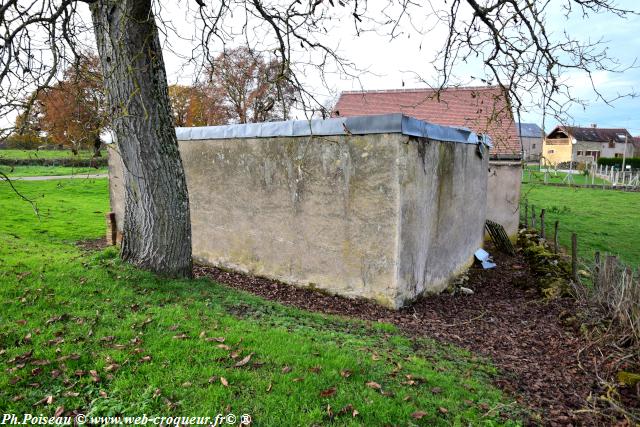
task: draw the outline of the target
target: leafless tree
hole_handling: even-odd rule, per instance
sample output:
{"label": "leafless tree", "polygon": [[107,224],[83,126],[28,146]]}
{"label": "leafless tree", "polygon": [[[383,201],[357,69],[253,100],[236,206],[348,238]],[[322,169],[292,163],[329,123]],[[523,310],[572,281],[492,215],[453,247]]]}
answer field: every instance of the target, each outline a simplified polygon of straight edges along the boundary
{"label": "leafless tree", "polygon": [[[279,67],[277,75],[299,91],[298,100],[303,109],[322,108],[324,99],[305,87],[300,66],[315,67],[323,80],[328,67],[347,75],[357,74],[357,67],[335,48],[330,32],[334,23],[350,23],[355,37],[366,37],[371,30],[394,38],[405,32],[425,34],[440,27],[420,24],[432,19],[444,25],[449,36],[434,60],[440,77],[434,86],[443,87],[451,83],[454,70],[464,62],[478,63],[479,77],[503,87],[512,97],[516,109],[523,105],[522,94],[538,91],[551,108],[561,113],[566,99],[575,101],[562,77],[567,71],[581,71],[590,76],[597,70],[621,71],[620,66],[609,56],[604,43],[578,40],[569,33],[557,34],[548,30],[548,9],[559,6],[568,17],[606,13],[622,20],[634,11],[618,8],[613,0],[459,0],[424,2],[409,0],[387,0],[375,3],[364,0],[182,0],[187,12],[198,17],[198,42],[190,59],[204,67],[215,65],[215,59],[222,46],[243,39],[253,50],[275,53]],[[172,122],[159,29],[170,33],[162,15],[162,4],[147,0],[3,0],[0,11],[0,119],[7,119],[15,110],[28,111],[34,99],[26,94],[35,93],[55,83],[66,63],[73,62],[83,45],[91,42],[93,32],[102,65],[106,96],[110,106],[110,119],[126,169],[126,201],[122,255],[125,260],[157,272],[172,275],[189,275],[191,271],[191,243],[188,194]],[[91,26],[84,21],[86,5],[90,8]]]}

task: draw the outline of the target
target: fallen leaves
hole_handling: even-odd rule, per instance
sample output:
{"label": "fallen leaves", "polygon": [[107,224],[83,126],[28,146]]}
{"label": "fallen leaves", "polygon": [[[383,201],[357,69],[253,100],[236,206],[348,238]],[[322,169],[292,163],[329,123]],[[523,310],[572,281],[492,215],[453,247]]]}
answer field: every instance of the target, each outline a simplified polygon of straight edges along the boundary
{"label": "fallen leaves", "polygon": [[287,365],[283,367],[281,371],[284,374],[291,372],[292,368],[289,366]]}
{"label": "fallen leaves", "polygon": [[50,325],[50,324],[62,321],[65,321],[69,316],[68,314],[64,313],[64,314],[56,316],[54,316],[48,319],[45,323],[45,325]]}
{"label": "fallen leaves", "polygon": [[320,397],[324,398],[332,396],[337,392],[336,387],[331,387],[327,389],[320,392]]}
{"label": "fallen leaves", "polygon": [[116,363],[112,363],[105,366],[104,370],[107,372],[114,372],[120,368],[120,367],[121,366]]}
{"label": "fallen leaves", "polygon": [[229,384],[228,380],[224,377],[220,377],[220,381],[223,386],[228,387],[229,385]]}
{"label": "fallen leaves", "polygon": [[208,337],[210,338],[205,338],[205,341],[210,342],[217,342],[221,343],[225,342],[225,338],[223,337]]}
{"label": "fallen leaves", "polygon": [[180,334],[173,336],[173,339],[178,340],[183,340],[188,338],[188,337],[185,333],[181,333],[183,334]]}
{"label": "fallen leaves", "polygon": [[377,390],[381,390],[381,386],[379,383],[372,381],[368,381],[367,383],[366,381],[366,386],[373,389]]}
{"label": "fallen leaves", "polygon": [[53,403],[54,399],[52,395],[47,395],[49,396],[46,396],[40,400],[33,404],[33,406],[37,406],[43,404],[49,405]]}
{"label": "fallen leaves", "polygon": [[244,366],[250,361],[252,356],[255,353],[250,353],[250,354],[246,356],[241,360],[234,364],[235,367],[240,367]]}
{"label": "fallen leaves", "polygon": [[426,416],[427,414],[426,412],[422,411],[416,411],[411,414],[411,417],[417,420],[419,420]]}
{"label": "fallen leaves", "polygon": [[26,352],[13,358],[8,361],[9,364],[23,364],[29,361],[30,361],[31,357],[33,353],[33,350],[30,350]]}
{"label": "fallen leaves", "polygon": [[341,377],[346,378],[350,377],[352,375],[352,371],[347,369],[344,369],[343,371],[342,369],[340,373]]}

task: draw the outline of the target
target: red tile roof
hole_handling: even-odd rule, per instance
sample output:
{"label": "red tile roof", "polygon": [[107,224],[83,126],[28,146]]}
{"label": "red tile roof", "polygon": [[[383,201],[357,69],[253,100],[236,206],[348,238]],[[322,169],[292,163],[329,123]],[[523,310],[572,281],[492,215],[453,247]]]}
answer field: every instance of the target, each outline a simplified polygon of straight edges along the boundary
{"label": "red tile roof", "polygon": [[491,152],[492,156],[520,158],[521,148],[517,133],[516,126],[510,106],[501,88],[496,86],[447,88],[438,92],[431,89],[405,89],[395,90],[349,91],[342,93],[331,115],[344,117],[393,113],[401,113],[424,121],[447,126],[466,127],[478,133],[488,134],[492,139],[494,146]]}

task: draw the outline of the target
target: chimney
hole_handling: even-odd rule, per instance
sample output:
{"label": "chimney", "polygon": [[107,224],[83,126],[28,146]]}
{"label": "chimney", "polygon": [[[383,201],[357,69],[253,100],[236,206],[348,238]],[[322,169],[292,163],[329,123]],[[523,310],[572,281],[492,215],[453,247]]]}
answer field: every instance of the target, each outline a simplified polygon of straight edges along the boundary
{"label": "chimney", "polygon": [[591,126],[591,128],[597,128],[597,124],[596,123],[592,123]]}

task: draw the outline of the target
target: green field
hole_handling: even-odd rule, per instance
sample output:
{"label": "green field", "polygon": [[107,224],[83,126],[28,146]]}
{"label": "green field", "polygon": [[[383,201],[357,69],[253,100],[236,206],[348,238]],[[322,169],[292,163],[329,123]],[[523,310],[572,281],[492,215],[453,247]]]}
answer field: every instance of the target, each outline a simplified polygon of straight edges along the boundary
{"label": "green field", "polygon": [[3,304],[0,316],[0,388],[0,409],[5,413],[33,413],[52,415],[58,407],[98,416],[132,415],[213,416],[219,413],[251,414],[255,425],[491,425],[517,424],[501,416],[518,408],[491,383],[496,370],[484,360],[459,349],[424,339],[408,338],[390,324],[365,322],[306,312],[225,287],[209,280],[166,280],[121,263],[114,248],[86,254],[74,242],[104,235],[104,214],[108,209],[107,179],[32,182],[16,181],[17,189],[37,201],[41,218],[36,218],[30,205],[17,198],[7,185],[0,182],[0,291]]}
{"label": "green field", "polygon": [[[36,158],[47,159],[61,159],[65,158],[84,159],[89,159],[93,157],[93,152],[89,150],[80,150],[76,156],[70,149],[56,150],[31,150],[9,149],[0,149],[0,159],[32,159]],[[102,150],[103,156],[106,150]]]}
{"label": "green field", "polygon": [[[529,183],[534,184],[539,183],[541,184],[545,182],[545,172],[541,172],[539,166],[528,166],[523,170],[522,181],[524,183]],[[600,185],[605,184],[609,184],[609,182],[597,177],[592,181],[591,176],[585,175],[582,173],[572,174],[573,185],[588,185],[595,184]],[[567,179],[568,172],[554,172],[550,170],[547,175],[547,183],[570,183]]]}
{"label": "green field", "polygon": [[530,205],[534,204],[538,216],[541,208],[545,208],[547,236],[552,236],[554,221],[559,220],[559,242],[565,247],[570,247],[572,231],[578,234],[579,256],[587,261],[593,260],[595,251],[617,255],[626,262],[635,267],[640,265],[640,193],[607,190],[522,184],[521,201],[528,199]]}
{"label": "green field", "polygon": [[95,168],[89,167],[76,167],[54,166],[12,166],[0,165],[0,171],[9,177],[46,176],[79,175],[85,175],[104,174],[109,171],[106,167]]}

